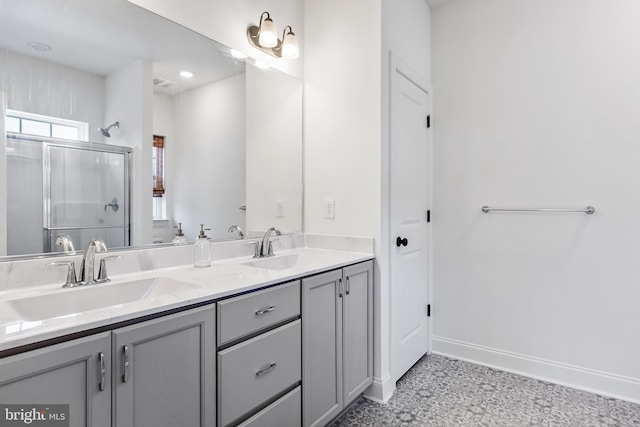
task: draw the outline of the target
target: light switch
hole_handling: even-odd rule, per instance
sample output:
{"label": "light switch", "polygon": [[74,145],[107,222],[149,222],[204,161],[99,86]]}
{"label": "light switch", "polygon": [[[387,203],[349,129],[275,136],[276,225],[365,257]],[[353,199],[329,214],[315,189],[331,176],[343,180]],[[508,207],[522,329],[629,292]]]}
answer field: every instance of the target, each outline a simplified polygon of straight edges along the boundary
{"label": "light switch", "polygon": [[284,206],[284,200],[280,199],[277,199],[276,202],[276,217],[281,218],[285,216],[284,211],[285,211]]}
{"label": "light switch", "polygon": [[326,199],[325,202],[325,218],[330,219],[335,219],[335,200],[333,199]]}

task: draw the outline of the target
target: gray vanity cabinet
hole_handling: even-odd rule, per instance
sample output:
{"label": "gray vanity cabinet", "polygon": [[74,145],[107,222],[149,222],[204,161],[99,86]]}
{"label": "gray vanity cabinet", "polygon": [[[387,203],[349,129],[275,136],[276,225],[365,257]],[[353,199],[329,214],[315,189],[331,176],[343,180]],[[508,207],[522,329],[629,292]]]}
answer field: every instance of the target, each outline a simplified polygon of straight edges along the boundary
{"label": "gray vanity cabinet", "polygon": [[220,427],[235,426],[240,422],[245,426],[299,427],[301,423],[300,383],[302,374],[301,357],[300,280],[249,293],[218,302],[218,414]]}
{"label": "gray vanity cabinet", "polygon": [[373,299],[372,261],[302,279],[303,370],[303,426],[325,426],[372,383],[373,371]]}
{"label": "gray vanity cabinet", "polygon": [[117,329],[112,332],[113,356],[113,426],[119,427],[158,426],[201,427],[215,426],[215,308],[212,305],[175,314]]}
{"label": "gray vanity cabinet", "polygon": [[110,425],[111,409],[110,353],[111,341],[109,331],[98,334],[58,344],[21,354],[0,359],[0,403],[24,405],[25,410],[29,409],[27,405],[47,405],[60,404],[69,405],[69,425],[73,427],[101,427]]}
{"label": "gray vanity cabinet", "polygon": [[0,359],[0,404],[37,405],[69,405],[70,427],[145,427],[150,426],[211,427],[276,427],[325,426],[372,383],[372,309],[372,262],[368,261],[325,273],[229,297],[207,305],[131,324],[111,330],[18,354]]}

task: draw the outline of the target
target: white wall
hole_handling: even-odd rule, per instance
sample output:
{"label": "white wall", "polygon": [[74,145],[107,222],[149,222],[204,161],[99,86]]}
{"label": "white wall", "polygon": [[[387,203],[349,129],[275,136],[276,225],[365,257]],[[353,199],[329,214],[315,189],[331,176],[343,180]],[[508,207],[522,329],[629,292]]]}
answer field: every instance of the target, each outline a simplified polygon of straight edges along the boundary
{"label": "white wall", "polygon": [[152,203],[152,141],[153,133],[152,129],[153,113],[152,107],[153,97],[152,74],[152,64],[147,60],[137,60],[127,66],[108,75],[106,79],[106,94],[104,123],[110,124],[116,121],[120,122],[120,129],[112,129],[110,138],[104,138],[104,143],[134,147],[132,165],[133,175],[131,179],[131,245],[136,246],[153,243]]}
{"label": "white wall", "polygon": [[383,109],[388,108],[388,89],[389,81],[387,73],[389,69],[389,59],[387,53],[391,51],[425,80],[431,82],[431,9],[425,0],[405,0],[401,2],[390,0],[382,0],[382,64],[383,76],[382,80],[383,96],[387,102],[383,102]]}
{"label": "white wall", "polygon": [[[378,235],[380,218],[380,124],[381,106],[380,84],[381,68],[381,15],[380,1],[363,0],[350,2],[348,7],[341,1],[306,0],[305,5],[305,19],[306,39],[304,119],[305,167],[305,231],[313,233],[367,236]],[[335,219],[324,218],[325,199],[335,199]]]}
{"label": "white wall", "polygon": [[[298,232],[302,230],[302,166],[303,156],[301,140],[302,136],[302,100],[303,82],[289,75],[272,69],[261,69],[248,63],[246,69],[246,168],[248,172],[246,183],[246,230],[252,234],[263,233],[272,226],[278,227],[282,232]],[[277,208],[277,200],[282,209],[280,214]]]}
{"label": "white wall", "polygon": [[2,49],[0,49],[0,86],[6,89],[7,108],[27,112],[89,123],[89,141],[102,142],[102,137],[97,128],[103,126],[105,79],[101,76],[78,70]]}
{"label": "white wall", "polygon": [[190,241],[196,240],[201,223],[212,230],[206,234],[212,239],[221,240],[235,237],[226,230],[234,223],[244,228],[245,212],[238,209],[246,204],[245,183],[245,73],[237,75],[176,96],[173,100],[173,140],[166,140],[167,145],[173,145],[173,153],[166,176],[166,190],[172,194],[173,206],[167,215],[176,222],[182,222],[185,237]]}
{"label": "white wall", "polygon": [[[638,401],[640,401],[640,341],[638,337],[640,289],[639,248],[637,237],[640,233],[639,148],[640,72],[640,3],[633,0],[539,0],[533,1],[487,0],[482,2],[461,0],[433,10],[433,55],[435,168],[434,243],[435,247],[434,350]],[[482,205],[516,207],[582,207],[593,204],[596,214],[482,214]]]}
{"label": "white wall", "polygon": [[[129,0],[131,2],[155,12],[217,41],[229,47],[243,52],[251,57],[270,63],[274,67],[302,79],[302,73],[305,53],[304,42],[305,29],[303,15],[303,1],[297,0],[237,0],[233,1],[221,0],[184,0],[180,1],[164,0]],[[297,60],[276,59],[252,47],[248,42],[246,32],[250,26],[259,24],[260,16],[263,11],[268,11],[278,30],[281,35],[286,26],[291,26],[301,47],[300,56]]]}

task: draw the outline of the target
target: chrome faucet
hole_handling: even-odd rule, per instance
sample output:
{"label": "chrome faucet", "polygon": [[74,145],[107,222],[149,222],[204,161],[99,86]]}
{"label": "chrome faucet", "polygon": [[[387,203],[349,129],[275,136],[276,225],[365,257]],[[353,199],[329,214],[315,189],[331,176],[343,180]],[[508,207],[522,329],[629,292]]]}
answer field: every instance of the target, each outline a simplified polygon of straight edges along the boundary
{"label": "chrome faucet", "polygon": [[85,251],[80,267],[80,283],[83,285],[89,285],[99,283],[94,274],[95,268],[95,264],[94,266],[96,252],[106,252],[107,250],[106,244],[101,239],[93,239],[88,245]]}
{"label": "chrome faucet", "polygon": [[244,239],[244,234],[242,230],[239,226],[235,225],[232,225],[228,230],[228,232],[231,232],[236,231],[240,239]]}
{"label": "chrome faucet", "polygon": [[75,252],[74,244],[73,243],[72,239],[68,234],[62,233],[57,235],[55,242],[56,245],[62,245],[64,253],[65,252]]}
{"label": "chrome faucet", "polygon": [[273,232],[278,236],[282,235],[280,231],[277,227],[270,227],[265,233],[262,240],[259,253],[259,257],[266,257],[274,255],[272,246],[270,241],[270,237]]}

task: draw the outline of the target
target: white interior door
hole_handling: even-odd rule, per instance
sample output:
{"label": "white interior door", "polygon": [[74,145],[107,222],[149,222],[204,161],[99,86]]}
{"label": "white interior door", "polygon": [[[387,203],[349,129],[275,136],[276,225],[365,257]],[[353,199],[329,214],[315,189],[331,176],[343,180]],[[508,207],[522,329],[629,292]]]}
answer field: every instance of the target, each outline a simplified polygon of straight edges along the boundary
{"label": "white interior door", "polygon": [[391,292],[393,364],[393,374],[396,381],[429,350],[429,331],[427,319],[429,265],[427,211],[429,207],[429,173],[427,117],[429,113],[429,93],[398,66],[393,66],[391,92],[390,183],[390,238]]}

